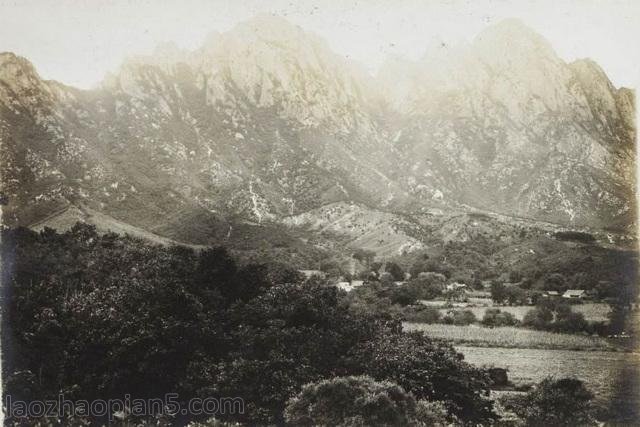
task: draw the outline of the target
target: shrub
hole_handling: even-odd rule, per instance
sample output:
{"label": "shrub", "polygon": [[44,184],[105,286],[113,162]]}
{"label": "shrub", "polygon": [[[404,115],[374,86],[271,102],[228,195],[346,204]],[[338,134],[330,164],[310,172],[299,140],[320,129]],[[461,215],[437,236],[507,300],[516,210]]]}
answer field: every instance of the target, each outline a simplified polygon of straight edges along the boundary
{"label": "shrub", "polygon": [[437,308],[420,305],[407,306],[404,312],[404,320],[411,322],[422,323],[438,323],[441,319],[441,312]]}
{"label": "shrub", "polygon": [[285,420],[290,424],[298,426],[313,426],[320,425],[329,426],[384,425],[408,425],[415,424],[416,410],[416,402],[414,397],[396,384],[386,381],[377,382],[367,376],[335,377],[334,378],[305,385],[300,393],[288,401],[285,411]]}
{"label": "shrub", "polygon": [[506,369],[502,368],[493,367],[486,370],[492,382],[493,386],[503,387],[509,385],[510,383],[508,379],[508,373]]}
{"label": "shrub", "polygon": [[505,301],[507,297],[507,293],[506,288],[502,283],[498,282],[493,282],[490,289],[491,295],[492,300],[497,304],[501,304]]}
{"label": "shrub", "polygon": [[422,427],[442,427],[456,425],[460,424],[458,420],[454,415],[448,414],[445,403],[438,401],[431,401],[421,400],[417,402],[416,411],[416,425]]}
{"label": "shrub", "polygon": [[515,398],[512,404],[514,412],[524,420],[527,426],[588,426],[596,424],[592,416],[593,409],[591,402],[593,395],[580,380],[568,378],[556,380],[548,378],[540,383],[531,391],[521,398]]}
{"label": "shrub", "polygon": [[525,326],[530,327],[534,329],[545,330],[549,329],[550,325],[553,320],[553,312],[549,309],[545,307],[536,307],[531,310],[527,312],[523,318],[522,324]]}
{"label": "shrub", "polygon": [[585,319],[583,313],[575,312],[572,311],[570,306],[560,306],[557,311],[555,320],[552,326],[553,330],[559,332],[576,333],[586,331],[589,329],[589,324]]}
{"label": "shrub", "polygon": [[508,312],[503,312],[498,309],[487,309],[485,313],[481,322],[483,325],[491,327],[508,326],[514,326],[520,324],[519,320],[512,314]]}
{"label": "shrub", "polygon": [[456,311],[451,311],[446,314],[443,319],[443,323],[456,325],[463,326],[475,323],[477,319],[474,313],[468,310],[454,310]]}
{"label": "shrub", "polygon": [[523,325],[532,328],[542,330],[548,330],[556,332],[576,333],[583,332],[591,332],[593,328],[589,324],[582,313],[573,312],[570,305],[563,302],[557,302],[542,300],[540,305],[526,313],[523,319]]}
{"label": "shrub", "polygon": [[371,376],[377,380],[386,380],[396,383],[419,399],[431,401],[442,401],[447,408],[447,412],[456,416],[465,423],[474,424],[490,423],[497,417],[493,410],[493,402],[486,398],[490,381],[486,372],[465,362],[450,346],[435,342],[418,332],[401,334],[384,334],[377,340],[362,343],[354,348],[349,359],[348,368],[350,372]]}
{"label": "shrub", "polygon": [[390,273],[395,281],[400,281],[404,280],[405,276],[404,271],[397,263],[391,262],[387,262],[385,266],[385,268],[386,272]]}
{"label": "shrub", "polygon": [[418,299],[433,299],[441,296],[445,286],[446,278],[444,275],[437,273],[430,272],[428,273],[421,273],[416,277],[412,277],[405,286],[415,290]]}

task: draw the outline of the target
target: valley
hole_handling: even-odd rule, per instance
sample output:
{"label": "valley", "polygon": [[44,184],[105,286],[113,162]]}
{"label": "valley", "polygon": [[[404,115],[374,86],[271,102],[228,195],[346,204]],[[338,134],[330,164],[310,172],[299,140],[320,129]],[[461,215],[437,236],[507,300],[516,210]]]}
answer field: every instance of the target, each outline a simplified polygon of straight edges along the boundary
{"label": "valley", "polygon": [[[131,56],[93,89],[80,89],[42,78],[31,61],[11,52],[0,53],[0,184],[4,298],[3,343],[15,346],[6,353],[6,385],[14,394],[43,398],[66,392],[77,398],[104,398],[132,392],[149,398],[178,390],[186,397],[241,396],[248,402],[246,415],[211,420],[246,425],[294,425],[296,406],[315,390],[338,387],[338,397],[384,389],[406,398],[414,418],[421,408],[441,421],[401,422],[397,425],[495,425],[502,392],[533,398],[548,376],[575,377],[582,381],[551,384],[581,392],[598,421],[638,419],[629,406],[640,401],[637,383],[624,376],[638,374],[638,271],[635,91],[614,85],[601,67],[589,58],[565,62],[543,36],[515,18],[492,24],[461,46],[432,46],[417,60],[389,57],[375,74],[333,50],[321,37],[275,15],[260,15],[210,35],[194,50],[163,43],[150,54]],[[507,368],[511,384],[496,384],[489,368]],[[177,416],[177,424],[201,419]],[[156,426],[165,420],[139,418]],[[521,404],[522,422],[529,407]]]}

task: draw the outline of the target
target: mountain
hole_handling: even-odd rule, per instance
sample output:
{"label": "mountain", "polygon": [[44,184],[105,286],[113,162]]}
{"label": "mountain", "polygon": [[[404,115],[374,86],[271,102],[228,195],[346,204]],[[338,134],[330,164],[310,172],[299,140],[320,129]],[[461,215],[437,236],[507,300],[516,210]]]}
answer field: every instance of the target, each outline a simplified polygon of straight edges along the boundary
{"label": "mountain", "polygon": [[583,60],[568,64],[557,56],[547,41],[518,21],[508,20],[484,30],[469,46],[450,47],[442,46],[429,52],[422,60],[415,63],[389,63],[381,70],[379,78],[384,82],[401,79],[397,85],[383,84],[396,109],[403,111],[393,128],[397,147],[403,153],[402,168],[413,171],[407,185],[424,204],[432,200],[450,200],[483,209],[575,226],[624,227],[635,222],[635,146],[633,94],[629,89],[616,89],[601,69],[591,60]]}
{"label": "mountain", "polygon": [[274,16],[259,16],[224,33],[212,33],[201,48],[189,53],[167,43],[151,55],[130,58],[95,90],[81,90],[41,79],[30,62],[11,53],[0,54],[0,181],[9,200],[3,219],[7,225],[38,223],[55,212],[76,206],[170,240],[199,244],[215,242],[236,224],[281,225],[311,233],[328,232],[344,237],[345,244],[392,252],[420,246],[420,239],[408,232],[427,211],[481,211],[556,223],[566,227],[629,230],[635,225],[634,139],[634,92],[615,88],[597,65],[588,59],[565,64],[544,39],[518,21],[509,20],[484,30],[469,46],[431,48],[421,61],[393,60],[374,77],[332,51],[322,39]]}

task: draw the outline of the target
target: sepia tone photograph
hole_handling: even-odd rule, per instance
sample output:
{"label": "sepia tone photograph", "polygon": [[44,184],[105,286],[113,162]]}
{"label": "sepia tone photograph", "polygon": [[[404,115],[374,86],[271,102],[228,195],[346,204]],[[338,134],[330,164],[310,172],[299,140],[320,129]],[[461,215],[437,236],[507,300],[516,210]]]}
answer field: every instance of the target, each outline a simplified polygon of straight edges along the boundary
{"label": "sepia tone photograph", "polygon": [[234,0],[0,0],[0,426],[181,426],[198,427],[271,426],[555,427],[574,426],[640,426],[640,309],[638,305],[638,231],[636,89],[640,79],[640,2],[633,0]]}

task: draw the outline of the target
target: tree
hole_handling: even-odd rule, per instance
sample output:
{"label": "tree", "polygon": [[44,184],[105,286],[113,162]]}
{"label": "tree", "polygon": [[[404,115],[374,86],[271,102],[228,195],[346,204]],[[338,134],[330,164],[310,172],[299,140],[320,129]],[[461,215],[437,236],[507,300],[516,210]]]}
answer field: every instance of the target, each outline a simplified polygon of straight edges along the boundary
{"label": "tree", "polygon": [[626,322],[629,312],[628,308],[624,305],[618,304],[610,304],[611,309],[607,315],[609,323],[609,333],[614,334],[619,334],[625,330]]}
{"label": "tree", "polygon": [[475,314],[469,310],[455,310],[450,312],[445,315],[443,319],[443,323],[452,324],[462,326],[468,325],[476,322],[477,320]]}
{"label": "tree", "polygon": [[585,319],[582,313],[573,312],[570,305],[563,301],[553,301],[546,299],[541,299],[537,307],[527,312],[523,319],[523,325],[531,328],[543,330],[549,330],[557,332],[576,333],[590,330],[589,324]]}
{"label": "tree", "polygon": [[393,262],[387,262],[385,266],[385,268],[386,272],[390,273],[395,281],[403,281],[404,279],[404,272],[402,268],[397,264]]}
{"label": "tree", "polygon": [[379,282],[384,285],[389,287],[394,286],[394,281],[393,277],[390,273],[386,272],[384,272],[380,275],[379,280]]}
{"label": "tree", "polygon": [[417,277],[420,273],[427,272],[442,272],[443,270],[440,264],[435,260],[427,257],[422,259],[417,260],[411,267],[409,272],[410,272],[411,277]]}
{"label": "tree", "polygon": [[367,376],[352,376],[350,377],[339,377],[308,384],[303,387],[302,391],[288,401],[285,411],[285,419],[289,424],[299,426],[313,426],[322,425],[326,426],[405,425],[411,425],[416,424],[416,402],[414,397],[398,385],[388,381],[382,381],[378,382]]}
{"label": "tree", "polygon": [[497,309],[490,308],[486,310],[481,323],[486,326],[493,327],[510,326],[514,326],[520,323],[517,318],[508,312],[503,312]]}
{"label": "tree", "polygon": [[418,400],[416,408],[416,419],[417,421],[416,426],[423,427],[446,427],[460,425],[462,424],[455,415],[448,413],[446,406],[443,402],[437,401]]}
{"label": "tree", "polygon": [[507,293],[506,288],[502,283],[494,281],[492,282],[490,291],[492,300],[497,304],[501,304],[505,301],[507,297]]}
{"label": "tree", "polygon": [[320,263],[320,270],[326,273],[328,277],[336,278],[342,276],[344,273],[340,265],[337,261],[333,260],[325,260]]}
{"label": "tree", "polygon": [[374,251],[359,248],[355,250],[352,256],[353,258],[366,265],[367,266],[369,266],[375,258],[376,254]]}
{"label": "tree", "polygon": [[424,323],[438,323],[441,319],[441,313],[438,308],[421,305],[414,305],[405,308],[404,313],[404,320],[411,322]]}
{"label": "tree", "polygon": [[553,324],[553,330],[559,332],[576,333],[584,331],[588,329],[588,323],[585,319],[583,314],[578,312],[573,312],[570,305],[559,305],[556,313],[555,320]]}
{"label": "tree", "polygon": [[505,288],[504,291],[504,295],[509,305],[523,305],[527,303],[527,292],[518,286],[513,285]]}
{"label": "tree", "polygon": [[514,412],[525,421],[527,426],[537,427],[550,426],[584,426],[597,425],[592,416],[593,409],[591,405],[593,395],[585,386],[581,380],[566,378],[555,380],[551,378],[546,378],[531,391],[521,398],[515,398]]}
{"label": "tree", "polygon": [[468,424],[489,423],[497,418],[493,410],[493,403],[485,397],[490,381],[485,371],[468,364],[449,345],[433,342],[421,333],[404,333],[402,334],[382,334],[376,339],[363,342],[352,349],[347,360],[347,369],[353,374],[370,376],[378,381],[383,380],[394,382],[413,394],[418,399],[430,401],[442,401],[449,412]]}
{"label": "tree", "polygon": [[548,276],[545,281],[544,286],[544,290],[554,290],[560,292],[564,292],[567,288],[566,283],[566,279],[564,275],[560,273],[553,273]]}
{"label": "tree", "polygon": [[523,319],[522,324],[525,326],[530,327],[534,329],[544,330],[549,329],[550,325],[553,320],[554,316],[552,311],[548,308],[543,306],[539,306],[532,309],[526,313]]}
{"label": "tree", "polygon": [[417,276],[410,279],[405,286],[416,290],[418,299],[433,299],[441,296],[443,291],[445,288],[446,277],[444,275],[437,273],[430,272],[426,273],[421,273]]}
{"label": "tree", "polygon": [[521,272],[516,270],[511,270],[509,274],[509,281],[512,283],[516,283],[520,282],[523,278],[523,276]]}
{"label": "tree", "polygon": [[392,284],[393,288],[392,288],[390,297],[392,302],[400,305],[405,306],[413,304],[417,301],[418,293],[416,289],[406,285],[400,286],[396,286]]}

